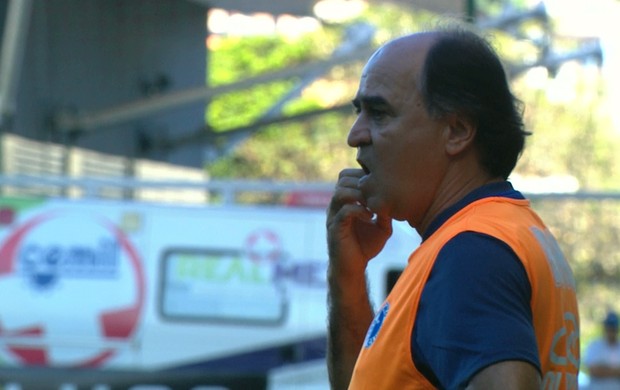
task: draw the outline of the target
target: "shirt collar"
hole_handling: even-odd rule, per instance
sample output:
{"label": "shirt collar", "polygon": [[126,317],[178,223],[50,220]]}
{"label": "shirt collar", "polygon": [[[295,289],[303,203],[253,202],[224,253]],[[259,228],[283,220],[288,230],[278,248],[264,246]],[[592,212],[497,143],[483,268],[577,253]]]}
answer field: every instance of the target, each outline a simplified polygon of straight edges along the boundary
{"label": "shirt collar", "polygon": [[431,236],[437,229],[451,217],[466,206],[478,200],[489,197],[504,197],[514,199],[526,199],[520,192],[515,190],[510,182],[506,181],[502,181],[500,182],[495,182],[484,185],[472,191],[460,200],[440,213],[431,223],[422,238],[424,240]]}

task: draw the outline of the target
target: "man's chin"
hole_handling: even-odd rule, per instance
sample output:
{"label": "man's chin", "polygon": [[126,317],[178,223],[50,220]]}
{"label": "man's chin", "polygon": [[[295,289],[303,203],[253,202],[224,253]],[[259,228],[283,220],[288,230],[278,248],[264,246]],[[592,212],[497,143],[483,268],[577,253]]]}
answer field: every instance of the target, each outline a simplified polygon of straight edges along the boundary
{"label": "man's chin", "polygon": [[396,210],[388,205],[388,204],[377,197],[371,197],[367,199],[368,202],[366,206],[369,210],[375,214],[375,218],[380,217],[387,218],[398,221],[406,221],[408,216],[395,213]]}
{"label": "man's chin", "polygon": [[366,198],[366,208],[374,214],[378,216],[389,217],[391,218],[384,203],[376,196],[371,196]]}

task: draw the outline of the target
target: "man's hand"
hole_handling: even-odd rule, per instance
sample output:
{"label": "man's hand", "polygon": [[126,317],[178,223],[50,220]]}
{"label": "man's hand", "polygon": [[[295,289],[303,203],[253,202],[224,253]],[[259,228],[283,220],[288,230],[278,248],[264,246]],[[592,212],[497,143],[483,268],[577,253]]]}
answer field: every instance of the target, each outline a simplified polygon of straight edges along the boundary
{"label": "man's hand", "polygon": [[327,213],[327,236],[329,255],[328,282],[329,290],[328,368],[332,390],[347,389],[367,330],[373,318],[373,311],[369,300],[365,272],[368,262],[379,253],[392,233],[391,218],[376,216],[365,207],[365,201],[358,187],[358,181],[365,173],[360,169],[345,169],[341,173]]}
{"label": "man's hand", "polygon": [[390,217],[375,215],[365,207],[365,200],[358,186],[358,181],[365,173],[360,169],[345,169],[340,174],[332,200],[328,209],[327,222],[328,245],[330,260],[330,267],[335,267],[344,272],[351,273],[357,275],[364,273],[367,263],[379,253],[392,233],[392,222]]}

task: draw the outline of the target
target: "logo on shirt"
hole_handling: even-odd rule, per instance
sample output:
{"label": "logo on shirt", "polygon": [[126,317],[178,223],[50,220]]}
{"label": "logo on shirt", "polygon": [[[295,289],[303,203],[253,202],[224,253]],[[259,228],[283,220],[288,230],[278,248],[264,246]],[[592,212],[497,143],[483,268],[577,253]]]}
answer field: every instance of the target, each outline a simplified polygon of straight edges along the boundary
{"label": "logo on shirt", "polygon": [[376,315],[371,324],[368,331],[364,341],[364,348],[369,348],[373,344],[376,339],[379,332],[386,318],[390,307],[389,302],[385,302],[384,304]]}
{"label": "logo on shirt", "polygon": [[531,230],[545,252],[549,265],[552,271],[556,286],[559,287],[565,287],[575,291],[575,281],[570,267],[553,235],[547,230],[542,230],[532,226]]}

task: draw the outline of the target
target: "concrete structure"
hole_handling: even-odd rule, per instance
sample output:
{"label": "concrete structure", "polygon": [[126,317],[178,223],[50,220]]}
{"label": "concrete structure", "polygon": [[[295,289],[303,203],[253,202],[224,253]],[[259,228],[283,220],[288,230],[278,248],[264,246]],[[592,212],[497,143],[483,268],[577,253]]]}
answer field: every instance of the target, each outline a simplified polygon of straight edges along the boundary
{"label": "concrete structure", "polygon": [[[103,110],[163,94],[204,85],[206,64],[205,38],[207,34],[205,23],[206,6],[194,2],[169,0],[129,1],[83,0],[62,0],[46,1],[13,0],[1,2],[6,15],[22,15],[20,26],[10,26],[17,16],[1,18],[4,22],[4,48],[15,47],[12,52],[3,51],[3,60],[12,57],[14,65],[7,78],[14,86],[4,89],[1,102],[3,130],[31,139],[72,145],[127,157],[143,157],[197,167],[201,162],[200,147],[187,147],[182,151],[153,152],[150,148],[156,137],[173,137],[188,131],[194,131],[204,125],[204,102],[197,101],[165,112],[152,112],[146,116],[89,129],[65,127],[59,118]],[[0,72],[9,73],[8,67],[2,67]]]}

